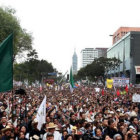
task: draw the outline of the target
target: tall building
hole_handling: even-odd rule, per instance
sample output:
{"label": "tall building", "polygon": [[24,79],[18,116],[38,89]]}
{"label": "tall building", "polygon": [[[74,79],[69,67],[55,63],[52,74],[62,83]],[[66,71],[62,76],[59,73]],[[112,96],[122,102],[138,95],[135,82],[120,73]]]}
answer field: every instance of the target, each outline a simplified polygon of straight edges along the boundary
{"label": "tall building", "polygon": [[72,66],[73,74],[77,74],[78,61],[78,58],[76,53],[75,50],[72,58]]}
{"label": "tall building", "polygon": [[107,52],[108,48],[96,48],[94,49],[98,50],[98,58],[103,57],[107,58],[105,57],[107,57]]}
{"label": "tall building", "polygon": [[116,57],[117,58],[121,60],[121,62],[117,68],[113,70],[110,69],[110,72],[109,70],[108,75],[113,76],[123,77],[127,77],[130,78],[130,83],[134,84],[136,83],[140,83],[140,75],[139,71],[140,65],[140,31],[130,31],[122,37],[116,42],[114,43],[110,49],[108,49],[107,53],[107,57],[110,58]]}
{"label": "tall building", "polygon": [[140,31],[140,27],[120,27],[113,35],[113,39],[112,43],[114,44],[115,43],[119,40],[125,35],[129,32],[133,31],[137,31],[135,32]]}
{"label": "tall building", "polygon": [[88,64],[91,64],[94,60],[96,58],[102,57],[106,57],[107,55],[106,56],[107,52],[106,54],[108,48],[86,48],[81,51],[82,61],[82,67],[84,67]]}

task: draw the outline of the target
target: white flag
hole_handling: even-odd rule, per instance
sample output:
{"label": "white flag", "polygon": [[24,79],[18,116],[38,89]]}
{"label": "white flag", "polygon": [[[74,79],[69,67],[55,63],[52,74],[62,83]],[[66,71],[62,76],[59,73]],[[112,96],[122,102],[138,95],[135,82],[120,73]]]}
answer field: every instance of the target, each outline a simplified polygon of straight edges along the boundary
{"label": "white flag", "polygon": [[13,124],[15,128],[16,126],[17,128],[17,119],[16,119]]}
{"label": "white flag", "polygon": [[36,118],[38,122],[38,127],[37,125],[38,130],[41,130],[42,125],[45,123],[46,123],[46,96],[45,96],[38,110]]}
{"label": "white flag", "polygon": [[133,94],[132,98],[132,102],[136,102],[140,103],[140,95],[135,93],[136,94]]}

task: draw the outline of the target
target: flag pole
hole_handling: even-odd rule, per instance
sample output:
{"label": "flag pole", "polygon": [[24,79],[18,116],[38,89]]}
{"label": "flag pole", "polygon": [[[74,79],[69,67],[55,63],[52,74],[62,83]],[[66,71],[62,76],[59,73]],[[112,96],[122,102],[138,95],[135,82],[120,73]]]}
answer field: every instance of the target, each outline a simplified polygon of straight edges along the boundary
{"label": "flag pole", "polygon": [[12,111],[11,109],[12,113],[12,123],[13,121],[13,116],[14,118],[13,110],[14,112],[13,107],[14,109],[13,102],[13,88],[12,90]]}

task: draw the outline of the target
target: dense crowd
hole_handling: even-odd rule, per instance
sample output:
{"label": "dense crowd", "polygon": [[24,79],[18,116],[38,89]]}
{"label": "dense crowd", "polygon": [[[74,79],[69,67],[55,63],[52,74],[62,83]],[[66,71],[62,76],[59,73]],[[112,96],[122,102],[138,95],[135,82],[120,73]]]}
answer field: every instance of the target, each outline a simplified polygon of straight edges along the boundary
{"label": "dense crowd", "polygon": [[[140,93],[140,89],[133,87],[129,88],[129,91],[125,94],[121,95],[117,95],[115,89],[104,89],[104,95],[101,90],[97,93],[95,89],[96,85],[92,86],[81,86],[74,89],[72,94],[69,89],[55,90],[55,88],[45,88],[41,91],[37,88],[24,88],[27,94],[15,94],[15,91],[0,94],[0,139],[3,140],[140,140],[140,103],[132,103],[132,97],[134,93]],[[47,99],[46,102],[46,123],[42,125],[41,131],[37,129],[38,122],[36,118],[38,108],[46,94]]]}

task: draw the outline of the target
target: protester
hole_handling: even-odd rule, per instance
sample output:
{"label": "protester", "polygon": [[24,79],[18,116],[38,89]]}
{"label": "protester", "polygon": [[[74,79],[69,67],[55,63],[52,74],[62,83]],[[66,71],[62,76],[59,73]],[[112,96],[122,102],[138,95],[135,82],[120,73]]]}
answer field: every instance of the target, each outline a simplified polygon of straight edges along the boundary
{"label": "protester", "polygon": [[[32,140],[36,139],[41,140],[136,140],[140,139],[140,103],[132,101],[132,97],[135,93],[140,94],[140,90],[134,87],[130,87],[128,92],[124,94],[117,94],[115,89],[107,89],[101,86],[100,89],[104,88],[104,94],[102,94],[102,90],[96,92],[97,85],[82,85],[74,89],[73,93],[70,92],[69,88],[65,87],[61,90],[56,90],[55,86],[47,87],[43,88],[41,94],[38,87],[30,87],[24,88],[27,93],[23,95],[12,93],[0,93],[0,139],[5,140],[5,139],[24,140]],[[46,96],[46,114],[45,118],[46,122],[42,125],[41,129],[38,128],[39,120],[37,120],[38,110],[45,96]],[[118,88],[119,92],[123,92],[123,88]],[[13,87],[16,89],[19,87]]]}

